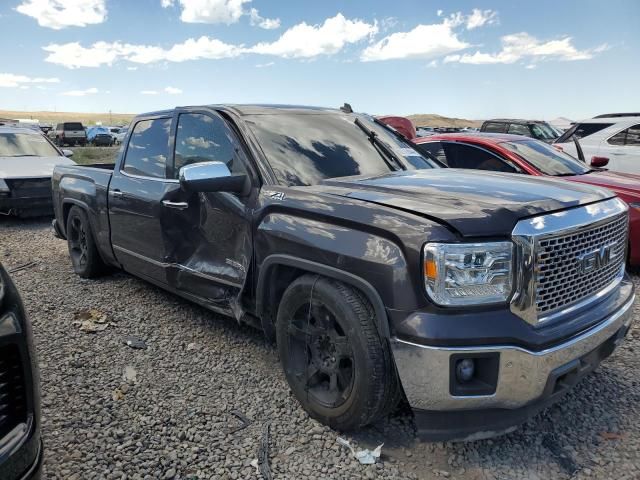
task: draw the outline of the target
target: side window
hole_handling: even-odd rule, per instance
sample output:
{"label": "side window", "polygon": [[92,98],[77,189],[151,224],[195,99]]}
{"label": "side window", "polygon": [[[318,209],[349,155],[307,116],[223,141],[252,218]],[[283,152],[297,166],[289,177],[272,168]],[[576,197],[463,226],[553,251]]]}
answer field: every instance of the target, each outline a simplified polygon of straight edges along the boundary
{"label": "side window", "polygon": [[127,149],[122,171],[129,174],[156,178],[166,178],[166,167],[168,152],[168,145],[171,122],[171,118],[159,118],[161,119],[144,120],[137,122],[131,135]]}
{"label": "side window", "polygon": [[507,133],[511,134],[528,136],[531,137],[531,133],[528,127],[529,126],[517,124],[510,124]]}
{"label": "side window", "polygon": [[483,131],[490,133],[505,133],[506,129],[506,125],[507,124],[494,122],[490,122],[485,124]]}
{"label": "side window", "polygon": [[186,113],[179,115],[176,137],[175,150],[175,158],[174,177],[178,178],[180,168],[187,165],[197,163],[215,161],[224,162],[232,173],[247,173],[238,152],[238,145],[234,134],[225,121],[220,118],[197,113]]}
{"label": "side window", "polygon": [[625,141],[627,134],[628,129],[625,129],[608,139],[607,142],[608,144],[617,146],[621,146],[625,145]]}
{"label": "side window", "polygon": [[636,146],[640,146],[640,124],[631,127],[627,130],[626,145]]}
{"label": "side window", "polygon": [[612,123],[586,123],[582,124],[578,124],[574,134],[580,139],[596,133],[612,125]]}
{"label": "side window", "polygon": [[416,144],[416,147],[418,150],[425,151],[430,154],[443,164],[448,165],[447,157],[444,150],[442,142],[433,141],[435,142],[421,143],[423,144]]}
{"label": "side window", "polygon": [[491,153],[478,147],[456,143],[445,143],[444,145],[449,167],[467,169],[474,169],[494,171],[516,173],[516,169],[503,160]]}

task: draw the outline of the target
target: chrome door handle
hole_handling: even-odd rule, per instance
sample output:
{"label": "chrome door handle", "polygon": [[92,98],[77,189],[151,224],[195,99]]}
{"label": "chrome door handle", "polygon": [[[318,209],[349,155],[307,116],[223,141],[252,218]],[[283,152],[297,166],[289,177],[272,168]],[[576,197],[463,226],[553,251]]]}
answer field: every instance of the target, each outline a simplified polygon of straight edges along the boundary
{"label": "chrome door handle", "polygon": [[164,207],[171,208],[181,210],[187,209],[190,205],[186,202],[174,202],[167,200],[163,200],[162,203]]}

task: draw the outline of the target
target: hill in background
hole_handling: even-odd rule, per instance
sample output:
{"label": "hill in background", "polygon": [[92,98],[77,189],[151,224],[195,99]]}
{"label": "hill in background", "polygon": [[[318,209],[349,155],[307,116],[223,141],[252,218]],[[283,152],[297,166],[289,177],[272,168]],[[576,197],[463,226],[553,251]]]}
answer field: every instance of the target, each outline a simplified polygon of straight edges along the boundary
{"label": "hill in background", "polygon": [[406,117],[412,121],[415,126],[442,127],[474,127],[478,128],[482,125],[482,120],[472,120],[447,117],[435,114],[413,114]]}
{"label": "hill in background", "polygon": [[36,111],[32,112],[10,111],[0,110],[0,118],[13,119],[28,119],[37,120],[41,123],[50,123],[55,125],[56,123],[70,121],[81,121],[85,126],[94,125],[98,122],[104,125],[121,125],[128,124],[135,115],[134,114],[106,113],[88,113],[66,112],[58,112]]}

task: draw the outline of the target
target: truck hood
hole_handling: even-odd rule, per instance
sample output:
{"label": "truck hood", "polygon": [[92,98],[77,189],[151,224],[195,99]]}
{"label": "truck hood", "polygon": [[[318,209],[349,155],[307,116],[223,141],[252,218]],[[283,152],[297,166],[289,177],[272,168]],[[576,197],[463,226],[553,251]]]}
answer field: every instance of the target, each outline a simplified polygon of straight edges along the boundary
{"label": "truck hood", "polygon": [[447,168],[441,169],[395,172],[377,176],[363,176],[326,180],[322,184],[326,193],[348,197],[410,212],[447,224],[465,237],[509,235],[520,219],[552,212],[604,200],[615,196],[610,190],[571,182],[523,175]]}
{"label": "truck hood", "polygon": [[64,156],[46,157],[0,157],[0,179],[22,178],[51,177],[55,165],[72,165],[76,163]]}
{"label": "truck hood", "polygon": [[608,188],[621,197],[624,201],[638,201],[640,198],[640,175],[624,173],[624,174],[608,171],[599,171],[583,175],[564,177],[567,179],[575,182]]}

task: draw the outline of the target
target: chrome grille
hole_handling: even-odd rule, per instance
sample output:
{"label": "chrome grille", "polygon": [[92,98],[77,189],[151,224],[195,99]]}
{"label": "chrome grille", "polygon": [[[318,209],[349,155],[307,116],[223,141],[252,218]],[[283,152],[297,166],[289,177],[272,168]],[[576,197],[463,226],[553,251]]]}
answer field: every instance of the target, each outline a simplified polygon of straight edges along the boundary
{"label": "chrome grille", "polygon": [[[564,307],[580,301],[602,290],[609,285],[619,276],[625,262],[628,222],[626,213],[596,226],[574,232],[542,237],[537,241],[535,278],[536,282],[536,310],[540,318]],[[581,267],[581,257],[596,252],[611,245],[610,262],[585,273]]]}

